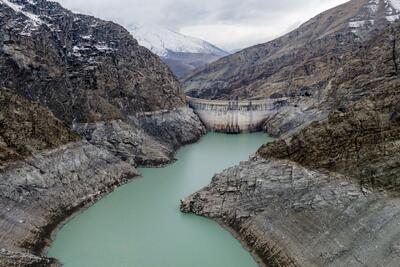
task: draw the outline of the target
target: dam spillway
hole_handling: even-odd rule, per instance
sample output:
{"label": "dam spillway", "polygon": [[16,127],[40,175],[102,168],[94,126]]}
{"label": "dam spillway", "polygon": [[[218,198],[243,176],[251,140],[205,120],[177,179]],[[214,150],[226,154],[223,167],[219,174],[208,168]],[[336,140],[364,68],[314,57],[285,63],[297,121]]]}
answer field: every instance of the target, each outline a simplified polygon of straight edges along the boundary
{"label": "dam spillway", "polygon": [[211,100],[188,97],[187,98],[189,105],[200,118],[209,131],[229,133],[255,132],[261,130],[263,124],[271,115],[276,114],[277,107],[287,102],[286,99],[275,99],[253,100]]}

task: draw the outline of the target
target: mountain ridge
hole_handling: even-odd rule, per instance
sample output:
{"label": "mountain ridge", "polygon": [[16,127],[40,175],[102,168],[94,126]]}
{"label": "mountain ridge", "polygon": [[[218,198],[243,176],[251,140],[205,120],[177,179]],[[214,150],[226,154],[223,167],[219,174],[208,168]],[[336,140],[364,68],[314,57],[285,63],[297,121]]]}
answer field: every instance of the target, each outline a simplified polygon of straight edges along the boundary
{"label": "mountain ridge", "polygon": [[139,43],[161,57],[167,57],[169,52],[180,53],[205,53],[217,55],[225,55],[229,53],[204,40],[182,34],[170,29],[159,26],[155,24],[131,24],[126,27],[132,34]]}
{"label": "mountain ridge", "polygon": [[[400,10],[393,8],[393,4],[387,0],[353,0],[326,11],[305,22],[298,28],[280,37],[269,42],[253,46],[200,68],[184,79],[184,86],[189,95],[196,97],[213,99],[258,98],[264,98],[277,93],[292,90],[298,90],[300,86],[286,83],[292,79],[285,79],[290,72],[295,72],[294,68],[299,68],[307,62],[318,61],[317,56],[322,58],[323,54],[316,54],[318,46],[330,53],[338,55],[349,49],[355,49],[362,40],[368,37],[368,33],[375,28],[393,22],[393,18],[400,15]],[[315,55],[308,54],[307,49],[313,51]],[[375,24],[368,23],[373,19]]]}

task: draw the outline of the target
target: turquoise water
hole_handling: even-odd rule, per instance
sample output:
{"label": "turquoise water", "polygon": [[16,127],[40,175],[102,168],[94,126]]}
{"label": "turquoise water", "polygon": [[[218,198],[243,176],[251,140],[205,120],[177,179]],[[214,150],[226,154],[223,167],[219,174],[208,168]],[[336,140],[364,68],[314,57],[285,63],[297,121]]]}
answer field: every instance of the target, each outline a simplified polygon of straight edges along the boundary
{"label": "turquoise water", "polygon": [[252,257],[230,233],[211,220],[193,215],[180,213],[179,207],[181,199],[209,184],[213,175],[246,159],[263,144],[271,140],[267,135],[260,133],[236,135],[209,133],[199,143],[181,148],[177,155],[178,162],[164,168],[139,169],[143,176],[121,187],[67,223],[58,233],[47,255],[58,259],[68,267],[257,267],[256,263]]}

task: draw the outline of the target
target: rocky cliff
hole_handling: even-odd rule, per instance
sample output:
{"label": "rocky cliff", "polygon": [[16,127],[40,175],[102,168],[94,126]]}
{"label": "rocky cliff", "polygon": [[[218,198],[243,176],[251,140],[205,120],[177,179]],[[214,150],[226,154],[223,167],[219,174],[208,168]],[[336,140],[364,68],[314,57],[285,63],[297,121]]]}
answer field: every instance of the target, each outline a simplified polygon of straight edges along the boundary
{"label": "rocky cliff", "polygon": [[[169,111],[172,115],[181,116],[177,109],[185,109],[189,112],[179,82],[160,59],[145,48],[140,46],[127,30],[117,24],[84,15],[75,14],[61,7],[58,3],[41,0],[30,1],[22,0],[1,0],[0,5],[0,14],[2,18],[0,26],[0,40],[2,44],[0,51],[0,84],[31,100],[36,101],[47,107],[60,119],[83,135],[99,145],[99,139],[104,141],[103,147],[109,147],[116,155],[122,146],[131,151],[130,155],[123,153],[123,157],[130,160],[136,157],[136,152],[142,146],[136,141],[138,134],[143,138],[153,139],[137,123],[137,118],[148,112]],[[199,120],[189,121],[185,130],[198,138],[204,131]],[[177,144],[166,144],[169,150],[167,154],[171,155]],[[111,137],[111,127],[118,137]],[[179,119],[182,124],[186,123],[185,118]],[[103,135],[95,137],[93,133]],[[164,133],[160,130],[156,135]],[[191,114],[191,118],[197,118]]]}
{"label": "rocky cliff", "polygon": [[81,139],[78,135],[69,130],[62,122],[54,118],[53,114],[45,108],[36,103],[33,103],[5,89],[1,89],[0,92],[0,148],[0,168],[8,162],[22,159],[36,152],[56,148],[67,143],[77,141]]}
{"label": "rocky cliff", "polygon": [[0,132],[0,207],[0,266],[43,266],[55,263],[55,261],[39,257],[42,250],[48,243],[51,232],[60,222],[83,205],[112,190],[114,186],[118,185],[138,175],[134,167],[106,150],[94,146],[85,141],[45,108],[3,88],[0,92],[0,122],[2,126]]}
{"label": "rocky cliff", "polygon": [[276,142],[263,146],[258,153],[265,158],[271,158],[288,159],[310,168],[324,169],[353,177],[359,179],[361,185],[374,189],[381,188],[395,192],[399,189],[400,148],[399,144],[400,136],[399,106],[400,96],[400,80],[396,79],[389,90],[378,95],[356,103],[345,112],[332,112],[327,119],[314,123],[287,139],[282,139]]}
{"label": "rocky cliff", "polygon": [[14,90],[26,97],[49,107],[57,117],[69,123],[101,121],[122,118],[126,114],[174,108],[185,104],[178,81],[159,58],[145,48],[138,45],[129,32],[119,25],[89,16],[74,14],[63,8],[57,3],[43,0],[31,1],[18,0],[10,1],[2,0],[0,4],[0,12],[2,16],[0,28],[0,41],[2,45],[0,52],[0,65],[1,85]]}
{"label": "rocky cliff", "polygon": [[41,0],[0,0],[0,123],[0,238],[0,266],[48,266],[57,265],[57,261],[41,257],[50,240],[50,235],[58,225],[80,208],[90,204],[119,185],[138,175],[135,165],[161,165],[172,161],[176,150],[182,145],[198,140],[205,130],[199,119],[187,105],[178,81],[161,60],[145,48],[140,46],[124,28],[116,24],[88,16],[75,14],[61,7],[58,3]]}
{"label": "rocky cliff", "polygon": [[[216,175],[210,185],[184,200],[181,207],[183,212],[191,212],[212,218],[233,229],[266,266],[397,266],[400,259],[399,249],[400,219],[399,183],[400,167],[400,125],[398,121],[400,85],[398,62],[400,28],[398,23],[368,31],[368,36],[356,50],[343,52],[328,86],[324,90],[324,102],[318,103],[314,102],[312,108],[324,114],[312,122],[307,118],[301,127],[295,128],[293,124],[287,124],[280,139],[265,145],[250,160]],[[367,1],[377,3],[380,8],[387,1]],[[345,7],[349,8],[359,1],[351,1]],[[275,125],[282,126],[275,118],[271,118]],[[272,130],[274,125],[267,121]]]}

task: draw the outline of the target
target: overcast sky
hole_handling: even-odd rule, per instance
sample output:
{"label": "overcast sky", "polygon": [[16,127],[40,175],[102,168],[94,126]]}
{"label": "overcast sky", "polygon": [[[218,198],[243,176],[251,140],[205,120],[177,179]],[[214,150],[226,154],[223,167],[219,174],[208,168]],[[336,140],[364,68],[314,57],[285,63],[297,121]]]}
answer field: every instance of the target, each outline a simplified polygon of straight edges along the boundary
{"label": "overcast sky", "polygon": [[162,25],[181,33],[203,39],[229,51],[268,41],[292,29],[321,12],[335,6],[348,1],[349,0],[56,0],[69,9],[81,13],[89,14],[125,25],[132,23],[152,23]]}

